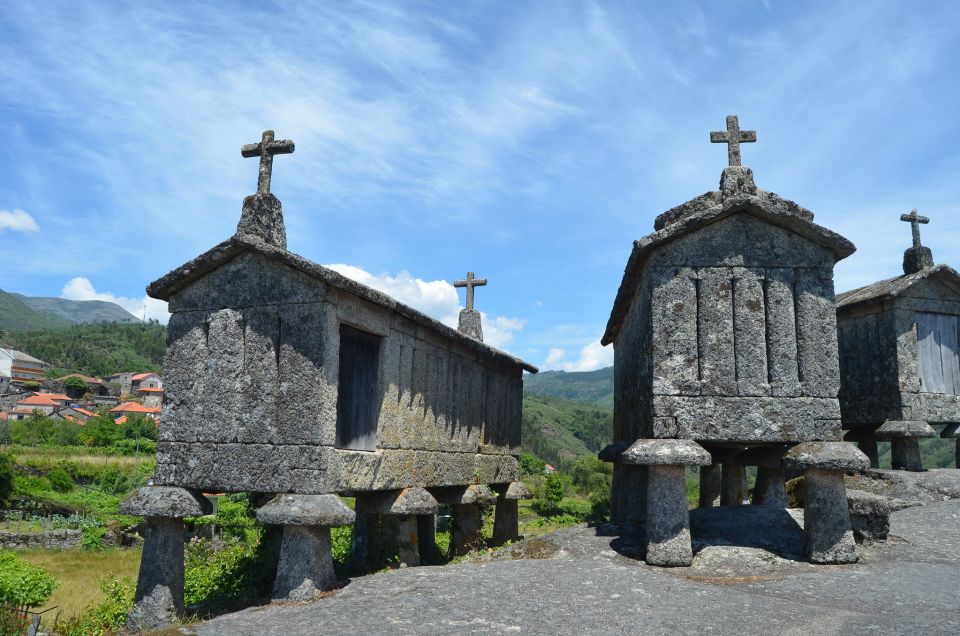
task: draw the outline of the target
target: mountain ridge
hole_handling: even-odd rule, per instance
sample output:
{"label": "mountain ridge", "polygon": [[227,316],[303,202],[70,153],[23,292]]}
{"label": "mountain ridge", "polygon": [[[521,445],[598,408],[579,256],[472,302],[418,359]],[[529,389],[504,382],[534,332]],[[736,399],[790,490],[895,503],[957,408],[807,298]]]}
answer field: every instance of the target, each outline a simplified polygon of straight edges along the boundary
{"label": "mountain ridge", "polygon": [[91,324],[104,322],[117,323],[140,323],[139,319],[115,303],[97,300],[79,301],[52,297],[32,296],[0,290],[0,330],[17,331],[64,328],[74,325]]}

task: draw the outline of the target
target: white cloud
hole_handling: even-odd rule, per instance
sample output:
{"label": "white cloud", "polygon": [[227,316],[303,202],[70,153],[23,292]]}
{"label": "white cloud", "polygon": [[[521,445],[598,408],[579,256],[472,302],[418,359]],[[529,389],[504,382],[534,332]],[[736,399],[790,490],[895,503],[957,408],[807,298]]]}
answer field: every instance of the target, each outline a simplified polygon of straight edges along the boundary
{"label": "white cloud", "polygon": [[75,277],[66,283],[61,293],[61,297],[70,300],[97,300],[115,303],[138,318],[142,318],[145,312],[146,318],[158,320],[161,324],[166,324],[169,318],[166,302],[145,296],[141,298],[132,298],[115,295],[109,292],[97,292],[90,280],[85,277]]}
{"label": "white cloud", "polygon": [[36,232],[40,229],[32,216],[23,210],[16,209],[12,211],[0,210],[0,230],[8,229],[12,231],[21,232]]}
{"label": "white cloud", "polygon": [[567,353],[561,348],[551,348],[544,364],[544,370],[585,371],[591,371],[613,365],[613,347],[601,345],[598,339],[586,345],[581,349],[579,359],[572,361],[563,361]]}
{"label": "white cloud", "polygon": [[[408,272],[402,271],[395,276],[385,273],[374,275],[359,267],[345,264],[328,264],[327,267],[349,278],[389,295],[399,301],[453,328],[457,327],[461,307],[457,290],[452,284],[444,280],[427,281],[413,276]],[[485,343],[503,350],[513,339],[515,333],[523,329],[526,323],[523,319],[500,316],[493,316],[481,311],[481,321]]]}
{"label": "white cloud", "polygon": [[546,360],[544,363],[544,367],[549,368],[553,367],[565,357],[566,353],[564,349],[560,348],[551,348],[548,353]]}

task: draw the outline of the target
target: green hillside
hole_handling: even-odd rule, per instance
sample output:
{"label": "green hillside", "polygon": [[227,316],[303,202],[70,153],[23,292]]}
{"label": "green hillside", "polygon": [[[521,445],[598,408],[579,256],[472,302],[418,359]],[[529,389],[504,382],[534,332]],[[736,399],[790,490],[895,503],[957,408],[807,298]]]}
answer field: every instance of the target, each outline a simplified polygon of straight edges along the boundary
{"label": "green hillside", "polygon": [[97,300],[78,301],[52,297],[31,297],[18,294],[10,294],[17,297],[24,305],[37,312],[66,320],[70,324],[89,324],[103,322],[110,322],[129,323],[140,322],[137,318],[115,303]]}
{"label": "green hillside", "polygon": [[[955,468],[955,439],[945,439],[937,438],[919,439],[923,468]],[[878,460],[881,468],[891,468],[891,451],[889,442],[878,442]]]}
{"label": "green hillside", "polygon": [[569,401],[564,399],[533,394],[525,394],[523,401],[522,434],[522,449],[566,472],[575,460],[584,455],[594,455],[610,442],[612,434],[612,412],[601,407]]}
{"label": "green hillside", "polygon": [[10,347],[24,351],[54,366],[53,375],[72,372],[77,372],[100,377],[123,371],[161,371],[166,339],[166,327],[158,324],[138,324],[101,323],[88,325],[77,325],[66,328],[29,331],[16,331],[0,332],[0,346]]}
{"label": "green hillside", "polygon": [[71,322],[61,317],[34,310],[25,304],[20,296],[0,290],[0,331],[21,331],[31,329],[44,329],[70,326]]}
{"label": "green hillside", "polygon": [[583,372],[548,371],[524,376],[524,389],[525,393],[563,398],[567,400],[595,405],[611,410],[613,406],[613,367],[608,367],[595,371]]}

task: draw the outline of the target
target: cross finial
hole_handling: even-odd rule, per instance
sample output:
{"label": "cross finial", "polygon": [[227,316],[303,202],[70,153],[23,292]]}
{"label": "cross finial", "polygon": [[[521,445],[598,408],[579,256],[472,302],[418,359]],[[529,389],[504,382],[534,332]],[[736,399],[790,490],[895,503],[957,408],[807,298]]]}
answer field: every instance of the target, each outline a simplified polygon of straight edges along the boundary
{"label": "cross finial", "polygon": [[755,143],[757,138],[755,131],[740,131],[738,118],[735,114],[726,116],[726,131],[713,131],[709,134],[711,143],[728,143],[728,166],[741,166],[740,143]]}
{"label": "cross finial", "polygon": [[902,221],[911,223],[913,246],[915,248],[921,247],[921,241],[919,224],[928,224],[930,220],[928,217],[918,215],[916,209],[913,209],[910,214],[902,214],[899,219]]}
{"label": "cross finial", "polygon": [[272,172],[273,155],[294,153],[295,147],[294,142],[290,140],[284,140],[274,141],[274,130],[265,130],[262,135],[261,143],[243,145],[241,152],[242,156],[246,158],[255,157],[260,157],[258,185],[258,194],[269,194]]}
{"label": "cross finial", "polygon": [[487,285],[487,279],[479,279],[475,278],[474,272],[468,272],[467,277],[468,278],[455,281],[454,286],[457,288],[461,288],[465,287],[467,290],[467,299],[466,310],[474,310],[474,288],[478,286],[483,286]]}

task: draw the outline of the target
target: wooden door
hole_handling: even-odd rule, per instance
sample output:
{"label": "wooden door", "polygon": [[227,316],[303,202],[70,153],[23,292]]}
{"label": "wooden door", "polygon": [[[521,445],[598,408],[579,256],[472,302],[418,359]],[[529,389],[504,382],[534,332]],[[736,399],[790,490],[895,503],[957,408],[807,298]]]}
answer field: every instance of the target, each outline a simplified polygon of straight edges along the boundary
{"label": "wooden door", "polygon": [[380,337],[342,325],[340,332],[340,354],[338,387],[336,443],[337,448],[373,451],[376,446],[376,432],[380,404],[379,381],[380,349]]}
{"label": "wooden door", "polygon": [[960,395],[960,356],[958,356],[958,316],[944,314],[922,313],[918,312],[916,316],[918,345],[918,366],[920,375],[922,392]]}

